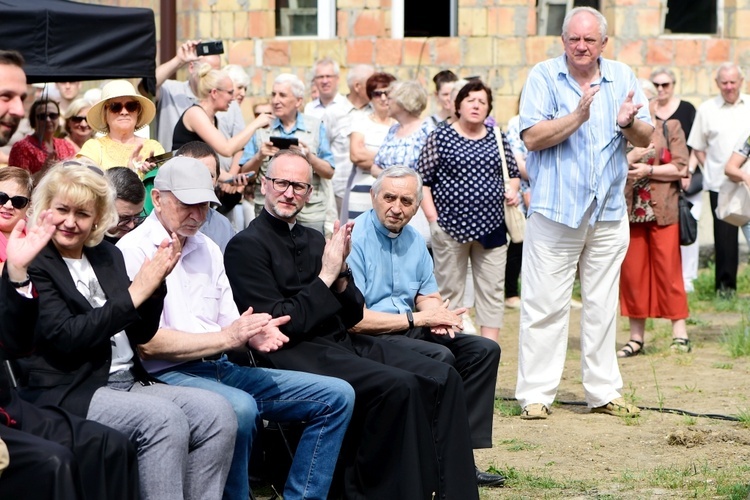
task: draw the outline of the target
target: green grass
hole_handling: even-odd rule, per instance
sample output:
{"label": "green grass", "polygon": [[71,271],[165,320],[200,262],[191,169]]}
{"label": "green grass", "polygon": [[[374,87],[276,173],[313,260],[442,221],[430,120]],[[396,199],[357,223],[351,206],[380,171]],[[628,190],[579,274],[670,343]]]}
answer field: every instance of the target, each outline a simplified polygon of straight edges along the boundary
{"label": "green grass", "polygon": [[736,415],[740,424],[741,425],[746,428],[750,428],[750,410],[746,409],[741,409]]}
{"label": "green grass", "polygon": [[639,496],[643,495],[643,485],[655,488],[679,491],[679,498],[720,498],[745,499],[750,491],[750,487],[747,483],[750,466],[743,464],[727,467],[714,468],[707,463],[694,463],[687,466],[678,466],[658,467],[648,470],[627,471],[620,476],[621,483],[639,485]]}
{"label": "green grass", "polygon": [[725,348],[732,358],[736,358],[750,356],[750,318],[746,310],[743,314],[742,319],[738,324],[724,328],[720,342]]}
{"label": "green grass", "polygon": [[533,450],[539,447],[539,445],[513,439],[504,440],[499,443],[504,446],[505,446],[507,450],[512,452],[523,451],[528,451]]}
{"label": "green grass", "polygon": [[727,370],[732,370],[734,365],[731,363],[726,362],[724,363],[719,363],[717,362],[712,365],[713,368]]}
{"label": "green grass", "polygon": [[499,413],[502,417],[515,417],[521,415],[522,409],[515,400],[505,400],[501,398],[495,397],[494,407],[495,411]]}

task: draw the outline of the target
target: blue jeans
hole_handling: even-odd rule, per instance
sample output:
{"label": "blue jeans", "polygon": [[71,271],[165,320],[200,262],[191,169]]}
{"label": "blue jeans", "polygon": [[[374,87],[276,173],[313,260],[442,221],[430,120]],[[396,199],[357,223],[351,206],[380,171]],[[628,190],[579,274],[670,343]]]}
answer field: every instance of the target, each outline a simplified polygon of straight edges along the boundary
{"label": "blue jeans", "polygon": [[159,379],[168,384],[201,388],[221,394],[230,402],[237,416],[238,428],[233,458],[223,497],[224,499],[245,500],[249,497],[248,462],[252,443],[262,419],[280,422],[307,422],[296,451],[283,494],[285,499],[326,499],[340,449],[354,406],[354,391],[348,383],[340,379],[293,371],[238,366],[228,361],[225,356],[216,361],[196,361],[186,363],[156,374]]}

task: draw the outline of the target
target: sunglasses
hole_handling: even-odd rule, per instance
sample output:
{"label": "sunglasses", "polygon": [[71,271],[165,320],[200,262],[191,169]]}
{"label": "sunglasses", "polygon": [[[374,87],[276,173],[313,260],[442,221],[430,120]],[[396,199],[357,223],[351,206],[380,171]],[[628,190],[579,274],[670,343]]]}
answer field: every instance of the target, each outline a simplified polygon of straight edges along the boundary
{"label": "sunglasses", "polygon": [[51,121],[55,121],[59,119],[59,113],[38,113],[40,114],[36,114],[36,119],[42,121],[46,119],[50,119]]}
{"label": "sunglasses", "polygon": [[139,226],[147,217],[143,211],[141,214],[133,216],[120,216],[117,225],[117,227],[121,229],[126,229],[129,224],[133,223],[134,228]]}
{"label": "sunglasses", "polygon": [[87,121],[87,117],[85,116],[73,116],[68,119],[72,122],[78,124],[82,123],[83,121]]}
{"label": "sunglasses", "polygon": [[113,113],[120,113],[124,107],[129,113],[137,112],[140,108],[140,103],[137,101],[129,101],[125,103],[119,102],[115,102],[108,105],[108,109]]}
{"label": "sunglasses", "polygon": [[389,93],[387,90],[376,90],[372,91],[373,98],[379,98],[384,97],[382,96],[388,97]]}
{"label": "sunglasses", "polygon": [[18,209],[22,209],[27,206],[30,201],[28,197],[18,195],[11,197],[7,194],[3,192],[0,192],[0,206],[4,206],[10,199],[13,208]]}
{"label": "sunglasses", "polygon": [[657,89],[662,87],[666,89],[667,88],[669,88],[672,84],[672,82],[660,83],[652,82],[653,84]]}

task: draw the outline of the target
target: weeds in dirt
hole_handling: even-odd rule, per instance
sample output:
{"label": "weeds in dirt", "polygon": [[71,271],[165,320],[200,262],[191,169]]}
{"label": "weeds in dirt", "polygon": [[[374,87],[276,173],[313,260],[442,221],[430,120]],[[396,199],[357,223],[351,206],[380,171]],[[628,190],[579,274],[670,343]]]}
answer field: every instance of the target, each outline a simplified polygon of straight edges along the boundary
{"label": "weeds in dirt", "polygon": [[744,464],[735,466],[714,468],[707,463],[694,463],[687,466],[658,467],[650,470],[630,471],[621,474],[620,479],[623,484],[644,484],[651,487],[675,490],[679,490],[681,498],[707,498],[716,497],[738,499],[745,499],[750,491],[750,487],[747,483],[747,477],[750,467]]}
{"label": "weeds in dirt", "polygon": [[512,452],[533,450],[539,447],[539,445],[534,444],[514,439],[504,440],[499,444],[506,446],[507,450]]}
{"label": "weeds in dirt", "polygon": [[579,480],[561,479],[553,477],[549,474],[537,474],[530,471],[518,469],[512,466],[502,469],[491,465],[489,472],[501,474],[506,477],[506,487],[515,488],[522,490],[555,490],[553,491],[541,491],[537,494],[533,495],[537,498],[558,498],[561,496],[570,496],[575,493],[584,493],[597,487],[593,482]]}
{"label": "weeds in dirt", "polygon": [[750,410],[746,409],[741,409],[735,416],[737,417],[738,421],[742,426],[746,428],[750,428]]}
{"label": "weeds in dirt", "polygon": [[746,356],[750,356],[750,318],[747,311],[743,315],[742,320],[736,325],[724,328],[720,342],[726,349],[729,354],[732,358],[737,358]]}
{"label": "weeds in dirt", "polygon": [[734,363],[730,363],[724,362],[726,363],[713,363],[712,366],[713,368],[725,370],[732,370],[734,365],[732,364]]}
{"label": "weeds in dirt", "polygon": [[683,414],[682,417],[682,423],[687,426],[693,426],[697,424],[698,419],[695,417],[687,414]]}
{"label": "weeds in dirt", "polygon": [[657,401],[660,412],[662,412],[664,407],[664,399],[665,401],[664,395],[660,389],[658,380],[656,374],[656,370],[653,361],[650,362],[654,379],[655,388],[657,395]]}
{"label": "weeds in dirt", "polygon": [[521,415],[522,409],[515,400],[508,400],[500,398],[495,398],[494,408],[496,412],[497,412],[504,417],[513,417]]}

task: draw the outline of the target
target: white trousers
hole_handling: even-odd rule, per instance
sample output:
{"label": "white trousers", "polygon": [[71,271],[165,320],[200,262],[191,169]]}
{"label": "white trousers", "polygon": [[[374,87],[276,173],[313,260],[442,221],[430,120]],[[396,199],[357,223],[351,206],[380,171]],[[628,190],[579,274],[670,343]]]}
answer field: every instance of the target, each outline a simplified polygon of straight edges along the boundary
{"label": "white trousers", "polygon": [[581,313],[581,369],[586,401],[589,407],[601,406],[619,397],[623,385],[616,357],[616,327],[619,292],[620,267],[629,243],[629,228],[627,217],[617,222],[598,222],[591,226],[587,225],[592,209],[588,210],[579,228],[575,229],[553,221],[537,213],[532,214],[527,221],[523,252],[518,371],[516,398],[522,407],[532,403],[541,403],[549,407],[554,401],[564,368],[567,347],[570,304],[577,266],[579,269],[583,307]]}

